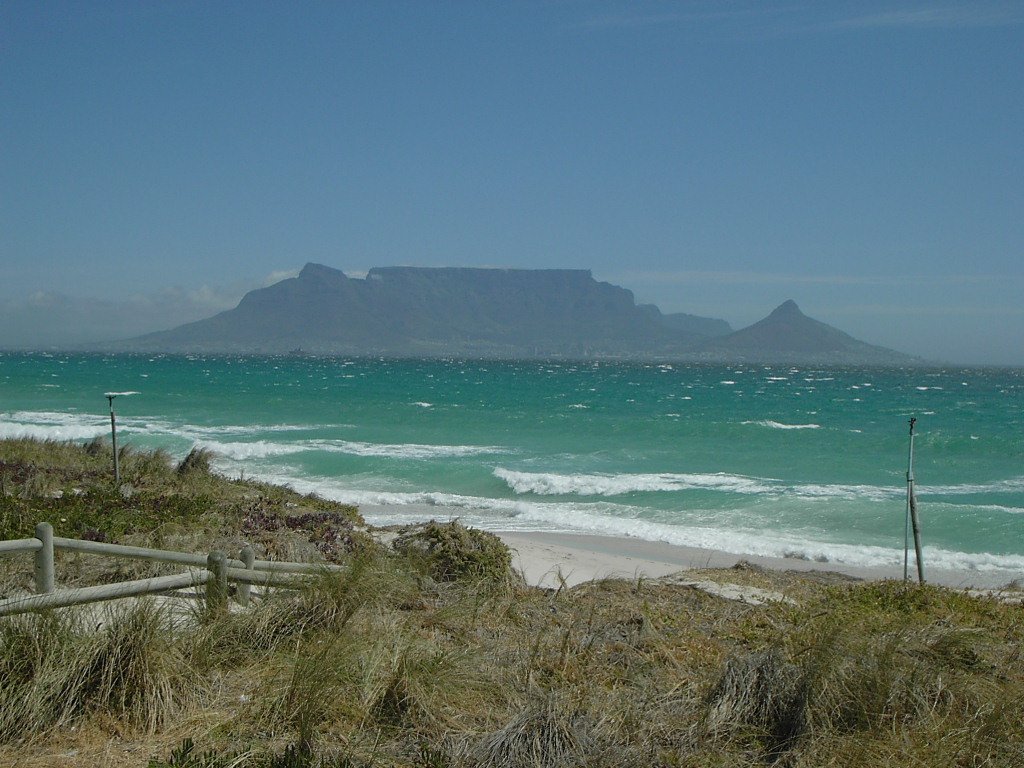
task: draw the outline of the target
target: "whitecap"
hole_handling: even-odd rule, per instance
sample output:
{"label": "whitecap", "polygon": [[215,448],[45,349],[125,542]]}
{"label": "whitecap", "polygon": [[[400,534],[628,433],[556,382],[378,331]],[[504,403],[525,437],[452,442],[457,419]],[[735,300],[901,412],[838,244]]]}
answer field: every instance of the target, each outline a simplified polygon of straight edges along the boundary
{"label": "whitecap", "polygon": [[237,461],[243,461],[255,459],[263,459],[294,454],[309,450],[307,446],[300,443],[287,444],[264,441],[242,442],[230,442],[200,441],[199,446],[213,451],[217,456]]}
{"label": "whitecap", "polygon": [[815,423],[803,424],[787,424],[769,420],[758,420],[756,421],[745,421],[740,423],[744,425],[754,425],[766,427],[774,429],[789,430],[814,429],[821,429],[820,425]]}
{"label": "whitecap", "polygon": [[601,496],[614,496],[637,492],[671,492],[687,490],[714,490],[747,494],[753,494],[770,492],[775,489],[766,480],[724,473],[702,474],[677,474],[671,473],[647,474],[564,474],[519,472],[497,467],[493,472],[494,476],[502,480],[517,494]]}

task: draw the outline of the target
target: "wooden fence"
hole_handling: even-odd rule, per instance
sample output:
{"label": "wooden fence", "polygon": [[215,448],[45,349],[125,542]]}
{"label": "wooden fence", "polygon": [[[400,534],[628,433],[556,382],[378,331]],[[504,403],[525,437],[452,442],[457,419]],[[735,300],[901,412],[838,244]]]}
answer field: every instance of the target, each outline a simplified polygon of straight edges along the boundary
{"label": "wooden fence", "polygon": [[[0,616],[148,594],[155,594],[204,585],[208,611],[226,610],[229,597],[228,582],[236,583],[235,599],[243,606],[249,605],[251,584],[266,587],[295,587],[303,575],[340,570],[336,565],[257,560],[251,548],[245,546],[234,559],[219,551],[212,551],[207,555],[55,537],[51,524],[43,522],[36,525],[34,538],[0,541],[0,557],[30,552],[34,554],[35,594],[0,600]],[[81,588],[55,590],[55,550],[64,550],[110,557],[128,558],[183,565],[193,569],[183,573]]]}

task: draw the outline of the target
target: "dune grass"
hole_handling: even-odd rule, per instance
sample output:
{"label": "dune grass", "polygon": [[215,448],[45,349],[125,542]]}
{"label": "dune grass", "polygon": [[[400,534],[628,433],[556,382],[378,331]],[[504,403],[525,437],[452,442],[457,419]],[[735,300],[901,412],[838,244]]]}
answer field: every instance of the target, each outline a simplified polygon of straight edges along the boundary
{"label": "dune grass", "polygon": [[[199,458],[181,472],[169,456],[128,451],[132,492],[113,488],[101,447],[0,441],[5,536],[26,536],[37,519],[49,519],[71,536],[91,529],[113,540],[174,540],[179,548],[250,542],[264,553],[295,552],[344,565],[343,572],[315,574],[300,590],[266,592],[247,610],[212,617],[198,611],[183,623],[153,599],[102,612],[60,611],[0,619],[0,764],[182,767],[418,766],[424,768],[551,766],[1015,766],[1024,764],[1024,668],[1021,608],[944,589],[888,583],[830,583],[804,576],[738,570],[703,572],[701,578],[750,583],[784,592],[796,602],[752,607],[665,582],[610,580],[555,590],[528,588],[511,570],[508,554],[494,537],[446,522],[401,531],[394,546],[377,545],[355,510],[281,489],[220,478]],[[58,564],[58,579],[95,577],[67,560]],[[0,561],[2,569],[28,571],[26,562]]]}

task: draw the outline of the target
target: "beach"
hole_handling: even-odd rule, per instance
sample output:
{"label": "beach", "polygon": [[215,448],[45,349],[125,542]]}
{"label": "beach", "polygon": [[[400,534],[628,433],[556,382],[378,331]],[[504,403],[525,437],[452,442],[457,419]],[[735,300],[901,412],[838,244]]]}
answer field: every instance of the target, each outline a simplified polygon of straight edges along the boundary
{"label": "beach", "polygon": [[114,356],[9,354],[0,356],[5,411],[0,414],[0,436],[85,441],[111,433],[106,391],[139,392],[116,400],[118,445],[165,450],[179,459],[197,446],[212,452],[213,467],[226,477],[255,479],[359,507],[373,526],[402,525],[435,518],[514,536],[529,575],[562,566],[572,579],[718,564],[728,566],[742,559],[776,568],[844,571],[863,578],[902,578],[909,418],[917,416],[914,468],[928,582],[999,586],[1024,576],[1024,482],[1019,414],[1024,382],[1018,370],[780,367],[548,361],[473,361],[197,356]]}
{"label": "beach", "polygon": [[[899,580],[903,578],[902,566],[886,567],[881,566],[869,567],[749,555],[740,555],[719,551],[630,538],[553,532],[499,532],[498,535],[513,552],[513,563],[530,585],[556,588],[561,584],[570,587],[588,581],[609,578],[658,578],[684,570],[700,569],[731,568],[742,562],[768,570],[832,573],[863,580]],[[925,572],[927,583],[957,588],[999,589],[1024,575],[1006,571],[989,572],[940,569]],[[911,553],[909,578],[916,582],[917,578],[915,562]]]}

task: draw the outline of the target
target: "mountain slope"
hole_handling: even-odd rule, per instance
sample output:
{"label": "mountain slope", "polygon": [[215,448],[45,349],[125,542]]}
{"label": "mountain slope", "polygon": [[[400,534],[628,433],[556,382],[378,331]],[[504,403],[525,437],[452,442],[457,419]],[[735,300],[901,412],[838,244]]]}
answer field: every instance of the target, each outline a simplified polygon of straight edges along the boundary
{"label": "mountain slope", "polygon": [[696,348],[702,356],[709,359],[762,361],[767,362],[820,362],[861,364],[898,364],[912,362],[915,358],[896,351],[864,343],[829,325],[806,316],[793,300],[787,300],[761,321],[730,334],[702,342]]}

